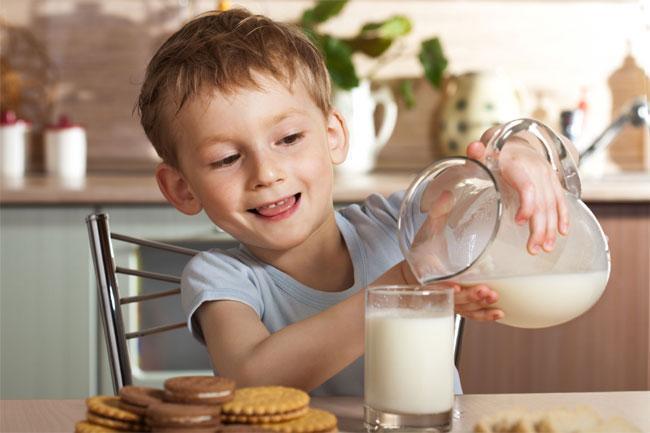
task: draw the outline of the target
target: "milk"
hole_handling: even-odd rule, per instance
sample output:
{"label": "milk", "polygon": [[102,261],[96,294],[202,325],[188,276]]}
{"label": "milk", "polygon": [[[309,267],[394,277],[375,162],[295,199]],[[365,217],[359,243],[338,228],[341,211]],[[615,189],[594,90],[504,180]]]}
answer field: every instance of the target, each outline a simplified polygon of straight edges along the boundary
{"label": "milk", "polygon": [[454,324],[452,315],[422,311],[391,309],[386,309],[379,311],[372,311],[366,314],[365,365],[365,403],[375,409],[387,412],[407,414],[435,414],[449,411],[453,403],[453,340]]}
{"label": "milk", "polygon": [[471,285],[481,283],[486,285],[499,293],[499,301],[493,306],[504,311],[505,315],[499,322],[508,325],[523,328],[542,328],[560,324],[568,321],[587,311],[599,299],[605,288],[608,278],[608,271],[556,274],[545,274],[529,276],[521,276],[470,281],[462,280],[462,285]]}

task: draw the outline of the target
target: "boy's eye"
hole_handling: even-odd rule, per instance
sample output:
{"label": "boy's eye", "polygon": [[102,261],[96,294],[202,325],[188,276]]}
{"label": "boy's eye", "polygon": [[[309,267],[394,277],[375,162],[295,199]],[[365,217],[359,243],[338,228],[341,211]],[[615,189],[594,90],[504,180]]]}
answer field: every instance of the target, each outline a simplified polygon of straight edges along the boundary
{"label": "boy's eye", "polygon": [[228,166],[233,164],[240,158],[240,154],[234,154],[227,157],[212,163],[211,165],[214,167],[219,168]]}
{"label": "boy's eye", "polygon": [[294,144],[302,138],[304,134],[302,133],[296,133],[287,136],[283,138],[280,142],[281,144],[290,145]]}

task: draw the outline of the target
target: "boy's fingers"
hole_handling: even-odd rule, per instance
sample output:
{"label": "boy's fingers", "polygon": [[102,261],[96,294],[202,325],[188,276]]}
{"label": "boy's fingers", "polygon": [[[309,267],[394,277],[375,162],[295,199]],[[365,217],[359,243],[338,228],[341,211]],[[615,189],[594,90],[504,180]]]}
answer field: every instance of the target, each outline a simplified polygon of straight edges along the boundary
{"label": "boy's fingers", "polygon": [[546,205],[546,232],[543,247],[546,252],[551,252],[555,244],[558,224],[557,205],[555,195],[551,184],[545,187]]}
{"label": "boy's fingers", "polygon": [[523,224],[531,218],[535,211],[535,202],[536,194],[534,185],[527,172],[519,168],[515,168],[508,171],[507,174],[508,181],[516,189],[519,199],[519,207],[515,216],[517,224]]}
{"label": "boy's fingers", "polygon": [[491,321],[503,319],[504,315],[503,311],[496,309],[484,309],[478,311],[466,313],[461,314],[465,317],[473,320],[482,321]]}
{"label": "boy's fingers", "polygon": [[501,126],[502,125],[498,125],[490,128],[483,133],[480,139],[480,142],[487,144]]}
{"label": "boy's fingers", "polygon": [[479,141],[474,141],[467,146],[466,151],[467,156],[471,159],[483,161],[485,156],[485,148],[486,150],[485,144]]}
{"label": "boy's fingers", "polygon": [[485,302],[488,304],[495,303],[498,299],[498,294],[485,285],[478,285],[467,288],[462,288],[456,292],[454,301],[458,309],[462,305],[466,305],[479,302]]}
{"label": "boy's fingers", "polygon": [[470,313],[473,312],[490,308],[491,303],[483,301],[485,302],[476,302],[464,304],[457,304],[455,307],[455,311],[460,314]]}
{"label": "boy's fingers", "polygon": [[558,218],[558,230],[560,234],[564,235],[568,234],[569,224],[569,216],[564,191],[562,187],[558,182],[554,182],[553,187],[556,199]]}
{"label": "boy's fingers", "polygon": [[545,207],[537,210],[533,216],[530,221],[530,235],[527,247],[529,252],[534,255],[540,252],[540,245],[542,245],[546,231],[546,212]]}

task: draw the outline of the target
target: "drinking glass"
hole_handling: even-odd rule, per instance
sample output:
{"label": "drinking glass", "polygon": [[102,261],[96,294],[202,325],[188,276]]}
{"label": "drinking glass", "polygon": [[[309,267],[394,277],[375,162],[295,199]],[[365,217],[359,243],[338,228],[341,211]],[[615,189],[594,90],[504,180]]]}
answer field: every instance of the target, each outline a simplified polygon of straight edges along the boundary
{"label": "drinking glass", "polygon": [[454,397],[454,351],[453,346],[454,322],[453,289],[443,284],[421,285],[376,286],[367,289],[365,309],[365,366],[364,421],[366,429],[370,432],[381,430],[400,430],[438,432],[450,430]]}

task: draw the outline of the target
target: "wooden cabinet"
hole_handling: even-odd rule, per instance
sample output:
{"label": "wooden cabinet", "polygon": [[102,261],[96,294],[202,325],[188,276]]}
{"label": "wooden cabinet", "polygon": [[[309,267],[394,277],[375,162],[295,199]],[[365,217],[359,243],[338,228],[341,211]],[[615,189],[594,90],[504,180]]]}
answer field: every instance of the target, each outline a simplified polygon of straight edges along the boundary
{"label": "wooden cabinet", "polygon": [[460,370],[464,392],[471,393],[575,392],[582,391],[649,390],[650,384],[650,203],[624,204],[606,203],[591,203],[590,207],[600,222],[609,240],[612,264],[610,280],[602,297],[592,309],[582,316],[568,323],[547,329],[533,330],[516,329],[501,325],[468,321],[465,329]]}

